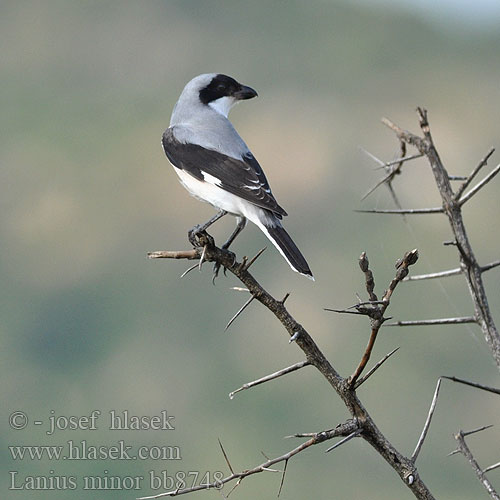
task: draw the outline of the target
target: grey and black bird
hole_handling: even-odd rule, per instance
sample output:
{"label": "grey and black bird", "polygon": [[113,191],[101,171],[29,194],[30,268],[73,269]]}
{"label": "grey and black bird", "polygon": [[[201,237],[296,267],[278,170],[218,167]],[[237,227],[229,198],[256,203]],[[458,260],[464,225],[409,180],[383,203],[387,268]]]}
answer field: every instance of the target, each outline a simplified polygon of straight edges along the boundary
{"label": "grey and black bird", "polygon": [[226,75],[213,73],[200,75],[192,79],[184,88],[173,110],[169,127],[163,134],[162,143],[165,152],[185,188],[196,198],[209,203],[219,212],[206,223],[193,228],[191,236],[204,230],[221,217],[229,213],[237,218],[237,227],[222,248],[227,249],[244,227],[248,219],[258,226],[281,253],[294,271],[313,279],[311,271],[304,257],[282,225],[282,218],[287,214],[274,197],[262,168],[228,119],[228,113],[234,104],[258,96],[255,90]]}

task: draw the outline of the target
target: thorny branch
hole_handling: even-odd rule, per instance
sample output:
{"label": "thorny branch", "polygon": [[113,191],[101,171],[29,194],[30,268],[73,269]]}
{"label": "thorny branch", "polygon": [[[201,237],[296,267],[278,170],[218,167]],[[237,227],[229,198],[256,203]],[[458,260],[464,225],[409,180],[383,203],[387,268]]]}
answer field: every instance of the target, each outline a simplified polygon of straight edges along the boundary
{"label": "thorny branch", "polygon": [[[423,429],[411,458],[415,463],[417,459],[426,437],[437,406],[437,402],[441,385],[443,379],[449,380],[460,383],[492,393],[500,394],[500,389],[494,388],[455,377],[445,376],[440,376],[437,382],[435,390],[427,417]],[[476,430],[465,433],[465,435],[471,434],[492,427],[489,425]],[[487,468],[482,472],[487,472],[488,470],[492,470],[497,467],[497,463]],[[452,455],[459,452],[461,450],[456,450],[448,455]]]}
{"label": "thorny branch", "polygon": [[[412,491],[416,498],[423,500],[430,500],[434,498],[419,476],[413,461],[394,448],[387,438],[383,435],[357,396],[355,383],[366,365],[374,342],[373,338],[369,352],[365,351],[362,362],[356,371],[357,375],[346,379],[339,374],[327,359],[304,327],[295,320],[285,306],[285,300],[278,300],[269,294],[255,279],[249,272],[244,258],[242,263],[236,261],[235,255],[229,251],[220,249],[213,244],[213,240],[207,233],[200,233],[199,244],[193,251],[199,259],[203,256],[205,261],[218,262],[241,281],[253,298],[262,304],[276,316],[290,336],[305,354],[307,363],[318,369],[341,398],[352,417],[349,432],[341,433],[337,430],[333,436],[347,436],[354,433],[369,443],[391,466],[398,474],[406,486]],[[380,301],[367,302],[362,310],[372,310],[375,315],[379,314],[382,322],[383,313],[389,304],[393,292],[398,283],[408,274],[408,267],[417,261],[418,251],[407,252],[397,264],[396,276]],[[286,461],[313,444],[318,444],[321,432],[287,454],[278,457],[247,471],[226,477],[222,482],[241,481],[242,477],[264,471],[276,463]],[[365,255],[366,267],[362,263],[362,268],[371,297],[376,299],[369,276],[368,262]],[[176,252],[154,252],[149,254],[150,258],[175,258]],[[190,492],[196,489],[190,488],[163,493],[161,496],[173,496]],[[213,483],[210,487],[220,487],[220,484]],[[273,373],[268,379],[274,379]],[[158,496],[144,498],[160,498]],[[193,255],[188,252],[189,258]]]}
{"label": "thorny branch", "polygon": [[[296,434],[296,437],[310,438],[289,452],[249,469],[235,473],[221,444],[221,448],[231,473],[221,480],[208,485],[175,490],[148,497],[143,500],[184,494],[207,488],[221,488],[225,483],[235,482],[233,489],[247,476],[267,471],[279,472],[270,468],[277,463],[284,462],[280,491],[283,485],[285,469],[289,459],[311,446],[339,436],[345,436],[332,449],[357,436],[368,442],[389,464],[418,499],[429,500],[434,498],[417,473],[415,462],[430,424],[435,407],[439,385],[436,390],[422,435],[412,456],[406,457],[396,449],[380,431],[356,394],[356,389],[396,351],[389,353],[363,377],[360,377],[370,357],[379,330],[385,320],[384,315],[396,286],[403,280],[407,280],[408,268],[419,257],[416,250],[407,253],[398,263],[396,276],[380,301],[374,291],[374,281],[365,255],[361,256],[360,265],[365,277],[369,301],[360,303],[342,312],[369,316],[372,328],[371,336],[360,363],[350,377],[344,379],[329,362],[306,330],[290,314],[284,304],[288,294],[280,301],[271,296],[248,271],[247,258],[239,263],[232,252],[218,248],[207,232],[199,233],[195,249],[184,251],[166,251],[149,253],[150,258],[167,258],[195,260],[212,262],[218,263],[238,278],[245,287],[240,289],[250,293],[251,297],[245,306],[232,318],[231,323],[254,298],[272,312],[284,326],[290,337],[304,352],[307,360],[245,385],[240,390],[277,378],[309,364],[318,369],[341,398],[352,418],[334,429],[318,433]],[[387,184],[393,195],[391,183],[407,161],[424,155],[428,159],[442,198],[442,207],[418,209],[403,209],[398,205],[398,210],[370,210],[375,213],[410,214],[427,214],[446,213],[455,237],[454,244],[459,251],[460,267],[449,271],[420,276],[416,279],[425,279],[464,274],[474,303],[475,313],[473,317],[455,318],[453,322],[468,322],[474,320],[480,325],[500,369],[500,337],[492,319],[482,281],[481,273],[499,265],[500,260],[481,267],[477,262],[467,237],[461,211],[466,202],[500,172],[500,165],[481,181],[464,194],[473,179],[486,164],[492,153],[492,149],[467,178],[455,178],[448,175],[434,146],[427,120],[427,112],[421,108],[417,108],[423,137],[417,136],[400,128],[385,118],[383,122],[396,133],[400,142],[400,157],[393,162],[385,163],[377,160],[386,170],[386,176],[374,189],[383,184]],[[451,186],[450,179],[464,180],[455,193]],[[417,154],[407,156],[406,145],[415,146]],[[497,468],[497,463],[486,470]],[[451,320],[438,320],[442,322],[452,322]]]}
{"label": "thorny branch", "polygon": [[[427,417],[423,429],[411,458],[416,462],[426,437],[437,406],[437,402],[441,385],[443,379],[445,379],[460,383],[489,392],[500,394],[500,390],[498,389],[455,377],[441,376],[438,380]],[[458,448],[447,455],[450,456],[459,453],[464,454],[475,471],[478,478],[487,489],[491,497],[496,499],[495,492],[484,475],[487,472],[500,467],[500,463],[494,464],[481,470],[465,442],[465,436],[480,432],[489,428],[493,425],[486,425],[474,430],[466,432],[460,431],[454,436],[459,444]]]}
{"label": "thorny branch", "polygon": [[[415,264],[418,259],[418,251],[415,249],[405,254],[403,258],[396,263],[397,272],[395,277],[391,282],[380,301],[374,291],[375,284],[372,271],[369,268],[369,262],[365,252],[362,253],[359,259],[359,264],[361,271],[365,274],[366,288],[370,299],[369,302],[357,304],[351,307],[356,310],[357,314],[367,315],[370,319],[371,327],[371,333],[368,344],[360,362],[354,372],[349,378],[349,383],[351,387],[360,387],[357,383],[358,379],[369,361],[378,333],[383,324],[388,319],[384,317],[385,312],[389,305],[391,297],[396,287],[408,274],[409,270],[409,266]],[[348,309],[334,312],[343,312],[352,313]]]}
{"label": "thorny branch", "polygon": [[190,493],[201,490],[210,489],[216,489],[220,490],[224,485],[233,481],[237,480],[236,487],[246,477],[259,473],[268,471],[279,472],[270,468],[277,463],[283,462],[287,463],[289,459],[308,448],[339,436],[344,436],[349,435],[358,430],[358,424],[353,420],[349,420],[345,423],[339,425],[334,429],[320,432],[315,434],[309,439],[300,445],[286,453],[273,459],[269,459],[262,463],[250,469],[235,473],[230,463],[227,455],[221,444],[222,452],[230,470],[231,474],[219,480],[209,484],[202,484],[188,488],[181,489],[177,489],[151,496],[143,497],[137,500],[148,500],[171,496],[175,496]]}
{"label": "thorny branch", "polygon": [[466,385],[476,388],[478,388],[485,391],[500,395],[500,389],[469,381],[453,376],[442,376],[442,378],[450,380],[454,382],[455,382]]}
{"label": "thorny branch", "polygon": [[[418,214],[445,213],[454,235],[454,241],[449,242],[458,248],[460,268],[406,278],[406,281],[442,278],[461,274],[465,277],[474,306],[474,316],[427,320],[397,321],[386,326],[403,326],[472,323],[479,324],[499,369],[500,369],[500,336],[494,323],[488,303],[481,274],[500,265],[498,260],[481,267],[477,261],[468,238],[462,216],[462,207],[500,172],[500,165],[498,165],[478,183],[467,192],[466,191],[478,174],[487,164],[494,151],[493,147],[458,187],[454,193],[450,182],[452,178],[446,170],[434,145],[425,109],[417,108],[423,138],[402,129],[387,119],[383,119],[383,123],[396,133],[399,140],[415,147],[419,153],[426,157],[431,167],[442,201],[442,208],[402,210],[398,204],[398,210],[370,211],[381,213],[399,213]],[[455,435],[459,448],[454,453],[460,452],[466,457],[480,481],[486,489],[492,499],[500,500],[500,498],[486,477],[484,473],[497,467],[497,464],[482,470],[473,456],[465,441],[465,436],[475,431],[468,433],[460,431]],[[416,460],[432,419],[442,378],[447,379],[498,394],[498,389],[486,386],[454,377],[441,377],[438,381],[427,420],[412,458]],[[380,186],[380,181],[375,187]]]}
{"label": "thorny branch", "polygon": [[462,454],[467,459],[478,479],[493,500],[500,500],[500,495],[495,490],[485,474],[486,470],[492,470],[492,467],[482,470],[472,453],[465,440],[465,437],[470,434],[484,430],[491,426],[487,426],[473,431],[465,432],[461,430],[457,433],[454,436],[458,446],[456,451]]}
{"label": "thorny branch", "polygon": [[[463,219],[462,210],[468,200],[481,189],[500,172],[500,164],[496,167],[482,180],[464,194],[472,181],[486,165],[494,150],[490,150],[458,188],[455,193],[452,188],[449,175],[435,147],[428,122],[426,109],[418,107],[417,112],[423,138],[401,128],[386,118],[381,121],[396,134],[398,140],[415,147],[420,154],[426,157],[431,167],[442,201],[442,207],[415,209],[377,210],[367,210],[363,212],[402,214],[425,214],[442,213],[446,214],[454,236],[453,244],[457,247],[460,265],[459,272],[465,277],[474,306],[474,318],[480,326],[497,365],[500,370],[500,335],[493,319],[489,306],[482,278],[482,273],[487,271],[488,266],[482,266],[478,263],[469,240]],[[416,278],[419,279],[434,278],[458,274],[456,270],[440,273],[435,273]]]}
{"label": "thorny branch", "polygon": [[[453,276],[462,274],[463,270],[460,268],[456,268],[454,269],[421,275],[408,276],[404,281],[414,281],[439,278]],[[485,272],[496,267],[500,266],[500,260],[495,261],[481,267],[481,272]]]}
{"label": "thorny branch", "polygon": [[265,376],[254,381],[243,384],[244,385],[228,394],[229,398],[233,399],[236,393],[246,390],[250,388],[280,377],[302,368],[310,365],[310,362],[306,360],[295,364],[284,369],[278,371],[269,375]]}

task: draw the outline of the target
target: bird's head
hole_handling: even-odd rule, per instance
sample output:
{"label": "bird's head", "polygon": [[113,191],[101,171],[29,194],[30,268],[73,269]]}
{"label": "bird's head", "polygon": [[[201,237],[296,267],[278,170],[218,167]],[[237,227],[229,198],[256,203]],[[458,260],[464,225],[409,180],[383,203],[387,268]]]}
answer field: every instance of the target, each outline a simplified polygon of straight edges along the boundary
{"label": "bird's head", "polygon": [[258,95],[254,89],[238,82],[233,78],[223,74],[217,74],[213,73],[200,75],[192,79],[185,87],[183,94],[187,92],[192,95],[195,94],[197,98],[202,104],[210,107],[217,112],[227,117],[232,106],[242,100],[250,99]]}

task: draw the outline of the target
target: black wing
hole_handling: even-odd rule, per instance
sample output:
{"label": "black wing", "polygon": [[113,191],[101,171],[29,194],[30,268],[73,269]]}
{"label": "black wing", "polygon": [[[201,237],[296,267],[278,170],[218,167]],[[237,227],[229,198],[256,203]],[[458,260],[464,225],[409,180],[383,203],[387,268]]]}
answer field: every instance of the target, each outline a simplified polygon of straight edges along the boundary
{"label": "black wing", "polygon": [[165,153],[172,164],[177,168],[184,170],[197,179],[204,180],[203,172],[219,179],[221,188],[273,213],[280,218],[287,215],[286,211],[279,206],[272,193],[264,173],[258,162],[250,152],[246,153],[240,161],[216,151],[204,148],[198,145],[181,143],[174,137],[171,129],[167,129],[163,135],[162,143]]}

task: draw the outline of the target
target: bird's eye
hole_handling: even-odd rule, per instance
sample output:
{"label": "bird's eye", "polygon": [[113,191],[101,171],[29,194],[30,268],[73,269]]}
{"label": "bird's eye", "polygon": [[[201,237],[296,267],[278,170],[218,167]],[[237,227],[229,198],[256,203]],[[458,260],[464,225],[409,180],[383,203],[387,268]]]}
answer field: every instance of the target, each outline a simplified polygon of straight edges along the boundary
{"label": "bird's eye", "polygon": [[220,84],[217,86],[217,90],[223,92],[221,91],[225,91],[225,86],[224,84]]}

